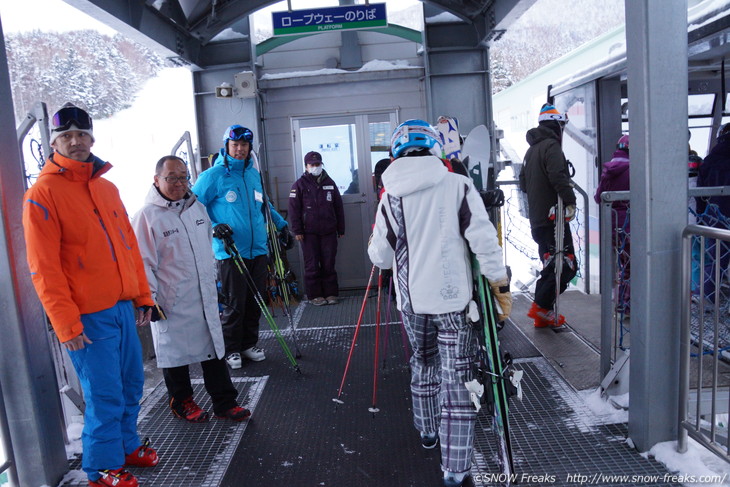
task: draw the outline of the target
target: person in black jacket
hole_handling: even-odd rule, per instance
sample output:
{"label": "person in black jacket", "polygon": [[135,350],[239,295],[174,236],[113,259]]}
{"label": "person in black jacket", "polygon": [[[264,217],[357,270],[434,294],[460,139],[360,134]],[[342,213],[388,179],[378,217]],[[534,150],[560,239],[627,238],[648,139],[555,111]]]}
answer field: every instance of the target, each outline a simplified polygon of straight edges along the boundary
{"label": "person in black jacket", "polygon": [[307,295],[311,303],[318,306],[337,303],[339,294],[337,276],[335,266],[337,247],[337,239],[345,235],[344,209],[341,196],[334,182],[324,169],[321,155],[317,152],[311,151],[305,155],[306,172],[293,184],[289,197],[288,213],[293,234],[302,247],[304,258],[304,278]]}
{"label": "person in black jacket", "polygon": [[[697,187],[730,186],[730,123],[725,123],[717,132],[717,143],[709,152],[700,166],[697,182]],[[697,211],[701,224],[724,229],[730,228],[730,196],[714,196],[706,199],[702,198],[697,200]],[[705,261],[704,274],[704,293],[709,302],[714,302],[716,285],[715,278],[715,247],[716,243],[714,239],[708,239]],[[721,280],[726,276],[728,265],[730,261],[730,245],[721,242],[720,257]],[[729,298],[725,295],[720,297],[722,302]]]}
{"label": "person in black jacket", "polygon": [[[538,127],[530,129],[525,136],[530,147],[526,153],[522,170],[519,176],[521,190],[527,193],[532,238],[537,244],[543,267],[535,288],[535,301],[528,313],[529,317],[534,318],[534,327],[554,326],[556,322],[553,309],[556,297],[555,280],[555,229],[554,210],[559,194],[562,198],[565,211],[564,232],[563,266],[561,274],[561,293],[565,291],[567,285],[576,273],[576,264],[572,236],[568,222],[575,217],[576,199],[569,173],[568,164],[561,147],[563,130],[568,121],[567,114],[559,112],[553,105],[544,104],[540,111]],[[558,326],[564,323],[564,317],[560,316],[557,322]]]}

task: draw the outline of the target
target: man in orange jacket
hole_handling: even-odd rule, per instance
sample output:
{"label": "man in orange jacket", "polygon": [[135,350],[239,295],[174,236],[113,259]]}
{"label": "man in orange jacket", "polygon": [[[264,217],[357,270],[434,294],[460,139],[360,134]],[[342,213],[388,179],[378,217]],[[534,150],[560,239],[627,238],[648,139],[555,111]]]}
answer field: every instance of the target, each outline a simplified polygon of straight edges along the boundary
{"label": "man in orange jacket", "polygon": [[58,338],[68,351],[81,383],[86,402],[82,467],[88,476],[90,486],[138,487],[138,481],[124,466],[155,466],[158,462],[157,454],[149,445],[149,439],[142,443],[137,433],[137,421],[144,384],[144,376],[141,349],[135,326],[148,324],[154,306],[136,239],[117,189],[112,183],[101,177],[112,166],[90,153],[94,141],[92,119],[84,110],[67,103],[52,117],[50,141],[54,151],[47,160],[36,182],[24,195],[23,218],[28,262],[35,288]]}

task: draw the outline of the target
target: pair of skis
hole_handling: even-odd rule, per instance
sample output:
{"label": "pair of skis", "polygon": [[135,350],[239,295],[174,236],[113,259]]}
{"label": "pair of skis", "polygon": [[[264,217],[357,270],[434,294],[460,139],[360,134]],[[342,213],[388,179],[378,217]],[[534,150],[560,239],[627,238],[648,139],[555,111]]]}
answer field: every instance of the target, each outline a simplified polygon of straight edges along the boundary
{"label": "pair of skis", "polygon": [[288,280],[290,272],[284,264],[283,252],[277,236],[278,232],[271,213],[270,201],[263,178],[263,172],[256,152],[252,150],[252,156],[254,160],[255,166],[259,171],[261,179],[263,195],[263,210],[270,253],[270,263],[273,268],[273,276],[277,292],[277,296],[271,296],[272,300],[272,307],[275,300],[281,302],[283,312],[287,319],[289,326],[290,335],[294,346],[296,358],[301,358],[302,355],[298,345],[296,334],[296,329],[291,310],[291,299],[292,295]]}
{"label": "pair of skis", "polygon": [[494,298],[486,278],[482,275],[476,256],[472,254],[472,272],[474,283],[474,300],[470,305],[467,316],[477,330],[479,363],[475,378],[465,385],[471,393],[472,401],[477,410],[481,409],[482,404],[486,404],[491,415],[493,428],[498,440],[498,460],[501,476],[506,485],[511,485],[515,475],[511,441],[509,428],[508,399],[515,394],[521,400],[521,379],[524,371],[511,368],[512,360],[509,354],[501,355],[498,337],[499,326]]}

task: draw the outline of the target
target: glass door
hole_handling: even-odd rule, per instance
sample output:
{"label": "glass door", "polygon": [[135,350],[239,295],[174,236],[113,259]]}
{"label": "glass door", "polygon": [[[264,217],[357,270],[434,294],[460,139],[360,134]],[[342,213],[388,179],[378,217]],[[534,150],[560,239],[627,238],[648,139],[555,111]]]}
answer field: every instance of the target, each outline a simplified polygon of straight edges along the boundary
{"label": "glass door", "polygon": [[364,287],[367,283],[371,264],[367,255],[367,242],[371,232],[377,201],[372,181],[372,171],[375,164],[388,154],[390,136],[396,125],[396,114],[379,112],[339,116],[297,118],[292,121],[295,145],[294,150],[297,163],[295,169],[297,179],[304,170],[303,156],[311,150],[321,153],[325,169],[337,186],[343,198],[346,228],[345,235],[339,242],[337,260],[339,285],[341,289]]}

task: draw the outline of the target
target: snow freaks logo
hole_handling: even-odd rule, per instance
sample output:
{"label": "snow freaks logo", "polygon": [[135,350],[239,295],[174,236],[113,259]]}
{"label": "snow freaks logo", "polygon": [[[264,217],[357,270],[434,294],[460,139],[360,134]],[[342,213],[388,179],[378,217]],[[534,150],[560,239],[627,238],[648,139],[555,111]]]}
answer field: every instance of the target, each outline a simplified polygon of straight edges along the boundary
{"label": "snow freaks logo", "polygon": [[225,200],[230,203],[232,203],[236,201],[237,199],[237,194],[233,191],[231,190],[227,192],[225,196]]}

